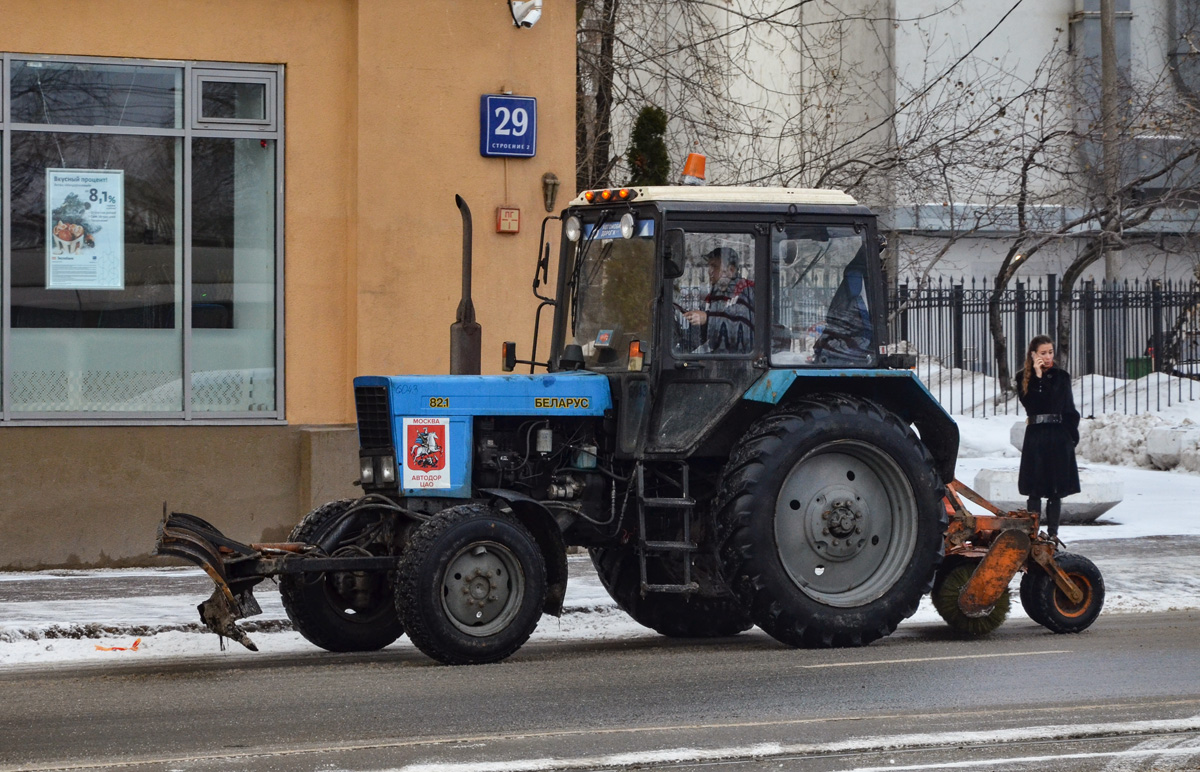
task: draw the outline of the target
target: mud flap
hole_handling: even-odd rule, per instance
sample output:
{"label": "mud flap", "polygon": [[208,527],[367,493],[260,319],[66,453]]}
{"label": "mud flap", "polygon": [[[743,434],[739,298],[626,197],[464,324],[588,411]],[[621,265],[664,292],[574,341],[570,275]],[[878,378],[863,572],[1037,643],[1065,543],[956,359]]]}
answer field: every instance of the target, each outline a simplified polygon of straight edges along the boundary
{"label": "mud flap", "polygon": [[1031,545],[1030,537],[1021,530],[1006,530],[996,537],[989,549],[960,593],[958,604],[962,613],[968,617],[978,617],[986,615],[1007,589],[1012,578],[1029,557]]}

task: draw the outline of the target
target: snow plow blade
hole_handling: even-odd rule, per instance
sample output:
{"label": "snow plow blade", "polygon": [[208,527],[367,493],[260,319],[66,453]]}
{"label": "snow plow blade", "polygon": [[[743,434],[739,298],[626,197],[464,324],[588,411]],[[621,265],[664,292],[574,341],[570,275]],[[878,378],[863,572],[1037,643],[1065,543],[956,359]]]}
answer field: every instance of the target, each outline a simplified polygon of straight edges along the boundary
{"label": "snow plow blade", "polygon": [[397,559],[393,556],[327,555],[320,546],[298,542],[241,543],[227,537],[209,522],[187,513],[168,513],[164,504],[164,515],[158,529],[154,554],[181,558],[199,566],[211,577],[216,587],[211,596],[197,606],[202,624],[221,638],[222,649],[226,638],[231,638],[252,651],[259,650],[239,624],[239,620],[262,613],[252,589],[268,577],[288,574],[334,572],[387,571],[395,569]]}
{"label": "snow plow blade", "polygon": [[206,520],[184,513],[166,514],[164,506],[164,518],[158,529],[154,554],[179,557],[199,565],[213,580],[216,586],[211,597],[197,606],[202,623],[221,638],[222,650],[225,638],[231,638],[252,651],[258,651],[257,647],[249,637],[237,624],[237,620],[262,613],[261,609],[253,595],[252,589],[263,577],[245,579],[231,583],[226,566],[227,557],[252,558],[256,553],[253,547],[230,540]]}

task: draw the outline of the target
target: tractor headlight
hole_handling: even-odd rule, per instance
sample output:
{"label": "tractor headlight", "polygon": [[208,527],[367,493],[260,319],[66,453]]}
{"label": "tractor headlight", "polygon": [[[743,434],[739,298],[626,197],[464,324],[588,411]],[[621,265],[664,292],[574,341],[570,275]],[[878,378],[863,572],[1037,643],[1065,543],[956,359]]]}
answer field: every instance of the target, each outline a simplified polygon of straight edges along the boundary
{"label": "tractor headlight", "polygon": [[635,219],[632,213],[627,212],[620,218],[620,230],[623,239],[630,239],[634,236],[636,225]]}
{"label": "tractor headlight", "polygon": [[396,479],[396,465],[394,456],[385,456],[381,458],[380,477],[382,483],[393,483]]}
{"label": "tractor headlight", "polygon": [[364,484],[369,484],[374,482],[374,476],[373,461],[371,457],[360,457],[360,482]]}
{"label": "tractor headlight", "polygon": [[578,242],[582,232],[581,222],[578,217],[572,216],[567,219],[564,228],[564,234],[568,241],[573,242]]}

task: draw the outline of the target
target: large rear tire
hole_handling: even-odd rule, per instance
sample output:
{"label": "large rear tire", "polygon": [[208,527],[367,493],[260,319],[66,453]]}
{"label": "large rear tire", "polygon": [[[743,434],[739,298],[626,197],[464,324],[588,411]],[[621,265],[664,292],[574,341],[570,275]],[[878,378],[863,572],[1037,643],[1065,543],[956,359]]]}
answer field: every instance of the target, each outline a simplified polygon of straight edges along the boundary
{"label": "large rear tire", "polygon": [[407,546],[396,575],[396,596],[401,618],[412,642],[425,654],[444,664],[479,664],[499,661],[511,655],[530,637],[541,616],[547,590],[545,560],[533,535],[519,522],[483,504],[473,503],[448,508],[420,526]]}
{"label": "large rear tire", "polygon": [[[347,572],[284,574],[279,581],[282,604],[295,629],[313,644],[329,651],[342,652],[378,650],[392,643],[404,633],[396,609],[390,572]],[[351,512],[360,500],[347,499],[328,503],[309,513],[292,531],[290,541],[319,545],[327,556],[388,555],[387,540],[376,537],[376,529],[383,527],[389,513],[367,507]]]}
{"label": "large rear tire", "polygon": [[1083,556],[1060,551],[1054,557],[1055,562],[1083,592],[1083,597],[1079,603],[1072,603],[1050,575],[1039,567],[1031,567],[1022,579],[1021,588],[1021,599],[1027,614],[1035,621],[1055,633],[1079,633],[1091,626],[1102,610],[1105,596],[1105,588],[1101,573],[1092,561]]}
{"label": "large rear tire", "polygon": [[[685,638],[710,638],[736,635],[750,628],[753,623],[736,598],[662,593],[640,593],[641,577],[635,547],[629,545],[620,547],[591,548],[589,552],[602,584],[619,607],[640,624],[668,637]],[[669,573],[660,561],[651,561],[648,570],[652,582],[674,583],[680,580]]]}
{"label": "large rear tire", "polygon": [[942,503],[944,489],[927,448],[897,416],[870,401],[840,394],[805,399],[771,414],[753,425],[727,464],[720,496],[719,522],[723,533],[721,553],[725,575],[755,624],[786,645],[809,647],[859,646],[890,634],[902,620],[912,615],[930,586],[943,552],[946,513]]}

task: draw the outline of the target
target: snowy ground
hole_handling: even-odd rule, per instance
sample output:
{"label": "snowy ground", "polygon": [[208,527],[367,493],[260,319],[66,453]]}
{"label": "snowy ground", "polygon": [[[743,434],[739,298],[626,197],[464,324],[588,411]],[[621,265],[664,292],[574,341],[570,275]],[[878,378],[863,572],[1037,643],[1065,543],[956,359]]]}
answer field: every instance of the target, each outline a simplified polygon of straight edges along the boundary
{"label": "snowy ground", "polygon": [[[258,656],[231,642],[221,653],[216,636],[200,631],[195,606],[211,591],[211,584],[198,568],[0,573],[0,666],[37,667],[59,663],[99,664],[148,658],[223,658],[231,662]],[[1138,554],[1140,541],[1115,549],[1105,541],[1107,561],[1099,561],[1109,591],[1104,613],[1139,612],[1200,607],[1200,475],[1179,471],[1155,471],[1136,466],[1145,426],[1200,420],[1200,403],[1187,403],[1156,414],[1110,420],[1085,421],[1083,432],[1089,447],[1102,448],[1121,465],[1091,463],[1085,456],[1080,463],[1115,473],[1124,484],[1125,499],[1091,526],[1063,526],[1060,536],[1086,555],[1090,540],[1143,540],[1148,546],[1154,537],[1176,536],[1191,537],[1169,541],[1176,550],[1164,558],[1156,547],[1154,561]],[[565,613],[560,619],[544,617],[533,637],[534,641],[626,639],[656,636],[617,610],[593,574],[586,556],[573,557]],[[979,469],[1015,468],[1020,455],[1008,442],[1014,417],[960,418],[962,438],[958,478],[971,485]],[[265,613],[247,625],[262,653],[316,653],[315,647],[290,630],[277,593],[268,582],[256,593]],[[903,627],[941,622],[927,601]],[[1014,602],[1011,618],[1023,618],[1019,603]],[[394,647],[411,647],[404,637]]]}

